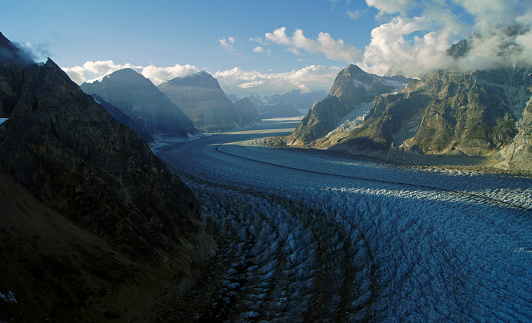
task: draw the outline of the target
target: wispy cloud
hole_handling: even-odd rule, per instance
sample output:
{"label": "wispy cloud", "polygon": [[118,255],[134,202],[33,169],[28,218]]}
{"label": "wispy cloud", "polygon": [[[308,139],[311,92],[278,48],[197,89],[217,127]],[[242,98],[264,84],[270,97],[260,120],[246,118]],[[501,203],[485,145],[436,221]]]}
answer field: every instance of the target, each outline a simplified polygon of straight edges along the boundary
{"label": "wispy cloud", "polygon": [[361,54],[359,50],[352,46],[344,44],[342,39],[334,40],[329,33],[320,32],[316,40],[311,39],[306,37],[302,29],[296,29],[291,37],[286,34],[286,27],[282,27],[275,30],[271,33],[266,33],[265,38],[274,43],[288,47],[288,50],[293,53],[299,55],[301,50],[311,53],[319,53],[324,55],[329,59],[351,63],[361,59]]}
{"label": "wispy cloud", "polygon": [[233,46],[235,43],[235,38],[233,37],[228,37],[227,39],[225,38],[218,40],[223,49],[224,49],[229,52],[235,53],[237,52],[236,49],[235,50]]}
{"label": "wispy cloud", "polygon": [[347,11],[347,16],[348,16],[350,20],[356,20],[360,17],[361,13],[360,10],[356,10],[354,11]]}

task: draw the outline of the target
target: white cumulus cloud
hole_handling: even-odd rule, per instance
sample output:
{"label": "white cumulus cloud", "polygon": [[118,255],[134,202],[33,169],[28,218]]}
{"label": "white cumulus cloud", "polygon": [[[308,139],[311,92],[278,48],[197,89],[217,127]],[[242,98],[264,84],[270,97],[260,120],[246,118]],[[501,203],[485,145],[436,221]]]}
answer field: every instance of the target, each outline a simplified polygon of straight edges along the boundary
{"label": "white cumulus cloud", "polygon": [[256,46],[253,50],[253,52],[258,53],[262,53],[264,52],[264,48],[261,46]]}
{"label": "white cumulus cloud", "polygon": [[337,74],[342,68],[334,66],[328,67],[317,65],[311,65],[298,70],[280,73],[264,73],[254,70],[243,70],[237,67],[229,70],[216,72],[212,75],[219,81],[221,86],[226,93],[235,94],[241,96],[257,93],[263,95],[283,94],[293,89],[298,89],[305,92],[320,90],[328,91],[332,85]]}
{"label": "white cumulus cloud", "polygon": [[306,37],[301,29],[296,29],[291,37],[286,34],[286,27],[282,27],[275,30],[271,33],[266,33],[265,38],[270,41],[277,44],[287,46],[289,51],[293,52],[295,54],[300,54],[300,49],[310,53],[320,53],[333,60],[342,61],[349,63],[353,63],[361,58],[361,54],[359,50],[352,46],[345,44],[342,39],[335,40],[329,33],[320,32],[316,40],[311,39]]}
{"label": "white cumulus cloud", "polygon": [[82,84],[84,82],[92,82],[96,80],[100,80],[106,75],[108,75],[118,70],[126,68],[130,68],[136,71],[152,81],[156,85],[160,84],[173,78],[186,76],[200,71],[200,69],[191,65],[183,65],[177,64],[170,67],[158,67],[153,65],[145,66],[135,66],[129,63],[123,64],[116,64],[111,60],[105,61],[87,61],[82,66],[68,67],[62,68],[72,80],[78,84]]}

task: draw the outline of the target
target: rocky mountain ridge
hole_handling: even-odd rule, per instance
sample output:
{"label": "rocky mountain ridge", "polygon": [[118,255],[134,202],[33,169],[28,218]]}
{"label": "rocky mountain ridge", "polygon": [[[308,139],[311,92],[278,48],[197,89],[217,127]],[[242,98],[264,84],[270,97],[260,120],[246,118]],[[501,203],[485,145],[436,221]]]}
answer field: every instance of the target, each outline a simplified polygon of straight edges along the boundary
{"label": "rocky mountain ridge", "polygon": [[407,88],[396,93],[376,96],[374,105],[361,126],[351,131],[348,136],[329,149],[380,156],[392,160],[423,164],[437,164],[453,163],[470,165],[474,164],[516,170],[530,169],[523,160],[530,160],[531,152],[529,136],[530,132],[530,119],[529,115],[532,81],[529,76],[529,68],[518,67],[460,73],[451,71],[434,71],[418,81],[412,81]]}
{"label": "rocky mountain ridge", "polygon": [[[0,191],[4,192],[1,197],[0,224],[4,243],[0,263],[4,279],[0,286],[0,292],[16,294],[16,302],[0,302],[0,320],[39,321],[50,319],[61,321],[101,321],[105,319],[120,318],[125,321],[143,319],[150,309],[158,304],[169,290],[186,287],[192,274],[212,256],[216,247],[203,219],[198,201],[178,177],[172,175],[138,135],[112,118],[91,96],[86,95],[51,59],[41,66],[14,55],[11,60],[0,60],[0,117],[9,119],[0,125]],[[8,40],[0,33],[0,45],[10,44]]]}
{"label": "rocky mountain ridge", "polygon": [[303,119],[292,135],[286,138],[288,145],[295,146],[309,146],[324,145],[317,142],[335,129],[340,121],[355,110],[368,109],[367,103],[372,102],[375,97],[380,94],[393,92],[398,90],[407,85],[408,80],[403,77],[381,77],[367,73],[355,65],[350,65],[338,74],[328,96],[323,100],[315,103],[313,107]]}
{"label": "rocky mountain ridge", "polygon": [[194,126],[190,119],[186,116],[180,108],[173,103],[162,93],[158,89],[152,82],[132,69],[126,68],[115,72],[106,76],[100,81],[95,81],[92,83],[84,83],[80,86],[84,92],[88,94],[96,94],[118,108],[148,132],[152,137],[161,136],[170,136],[185,137],[198,134],[198,130]]}
{"label": "rocky mountain ridge", "polygon": [[202,131],[222,131],[229,130],[254,124],[261,121],[260,116],[254,107],[253,108],[247,104],[243,111],[226,97],[217,80],[206,72],[202,71],[189,76],[174,79],[159,85],[158,88],[174,103],[183,109],[184,113],[189,117],[197,128]]}

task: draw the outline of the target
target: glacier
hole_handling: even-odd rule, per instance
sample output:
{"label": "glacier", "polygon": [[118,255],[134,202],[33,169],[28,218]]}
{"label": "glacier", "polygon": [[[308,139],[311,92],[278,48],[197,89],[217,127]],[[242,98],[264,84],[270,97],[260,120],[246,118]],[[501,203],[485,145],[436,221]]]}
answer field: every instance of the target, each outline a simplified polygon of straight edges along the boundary
{"label": "glacier", "polygon": [[215,230],[220,251],[211,269],[220,272],[210,307],[202,318],[234,321],[263,320],[272,322],[303,321],[517,321],[532,321],[532,178],[456,170],[414,169],[330,156],[323,153],[290,149],[271,149],[254,145],[253,141],[267,136],[289,134],[290,121],[266,120],[263,124],[244,130],[175,143],[156,153],[194,192],[202,204],[205,217]]}

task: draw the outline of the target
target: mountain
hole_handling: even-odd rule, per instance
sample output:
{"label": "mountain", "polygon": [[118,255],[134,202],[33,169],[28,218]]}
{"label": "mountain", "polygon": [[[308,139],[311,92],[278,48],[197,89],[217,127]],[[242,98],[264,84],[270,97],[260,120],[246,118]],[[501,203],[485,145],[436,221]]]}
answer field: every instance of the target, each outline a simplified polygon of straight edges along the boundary
{"label": "mountain", "polygon": [[[141,320],[154,308],[166,301],[179,289],[183,290],[192,283],[191,275],[211,258],[216,247],[202,216],[199,203],[191,192],[178,177],[172,175],[138,135],[114,119],[90,96],[86,94],[50,59],[42,66],[29,62],[15,54],[8,60],[0,60],[0,118],[8,118],[0,127],[0,229],[2,240],[0,251],[0,269],[2,273],[0,311],[0,321],[101,321],[118,318],[124,321]],[[0,33],[0,51],[9,51],[9,41]]]}
{"label": "mountain", "polygon": [[92,94],[92,96],[98,104],[100,104],[113,118],[133,131],[142,137],[145,142],[149,144],[154,142],[153,138],[150,135],[147,130],[136,123],[128,115],[124,113],[118,108],[114,106],[107,101],[96,94]]}
{"label": "mountain", "polygon": [[447,163],[454,159],[461,164],[479,164],[517,170],[531,169],[532,152],[530,147],[531,119],[529,114],[531,108],[530,71],[528,67],[514,67],[461,73],[450,71],[437,71],[430,73],[418,81],[411,81],[407,88],[396,93],[377,96],[374,105],[361,126],[353,130],[332,149],[347,151],[353,153],[368,153],[386,155],[388,159],[419,163]]}
{"label": "mountain", "polygon": [[256,95],[251,95],[250,99],[255,105],[263,118],[295,117],[304,114],[306,114],[316,101],[326,98],[327,94],[325,91],[315,91],[306,93],[302,93],[301,90],[293,90],[284,94],[278,94],[267,97],[263,97]]}
{"label": "mountain", "polygon": [[403,77],[381,77],[371,74],[365,72],[356,65],[350,65],[338,74],[328,96],[324,99],[315,103],[292,134],[286,138],[288,145],[297,146],[316,145],[316,141],[321,139],[336,128],[338,127],[340,121],[351,114],[363,115],[369,108],[368,103],[370,104],[377,95],[394,92],[406,86],[408,80]]}
{"label": "mountain", "polygon": [[194,135],[199,133],[188,117],[182,112],[180,108],[173,103],[149,80],[140,74],[131,69],[127,68],[115,72],[106,76],[100,81],[96,81],[92,83],[82,83],[81,88],[88,94],[96,94],[125,113],[152,136],[171,136],[186,137],[190,134]]}
{"label": "mountain", "polygon": [[245,124],[253,124],[261,121],[262,119],[253,103],[246,97],[244,97],[234,102],[235,107],[236,107],[238,112],[241,116],[242,120]]}
{"label": "mountain", "polygon": [[207,73],[203,71],[183,78],[176,78],[158,86],[159,89],[171,99],[174,103],[182,108],[185,113],[192,121],[197,128],[203,131],[221,131],[229,130],[253,124],[261,121],[260,117],[254,113],[245,112],[244,114],[226,97],[217,80]]}

